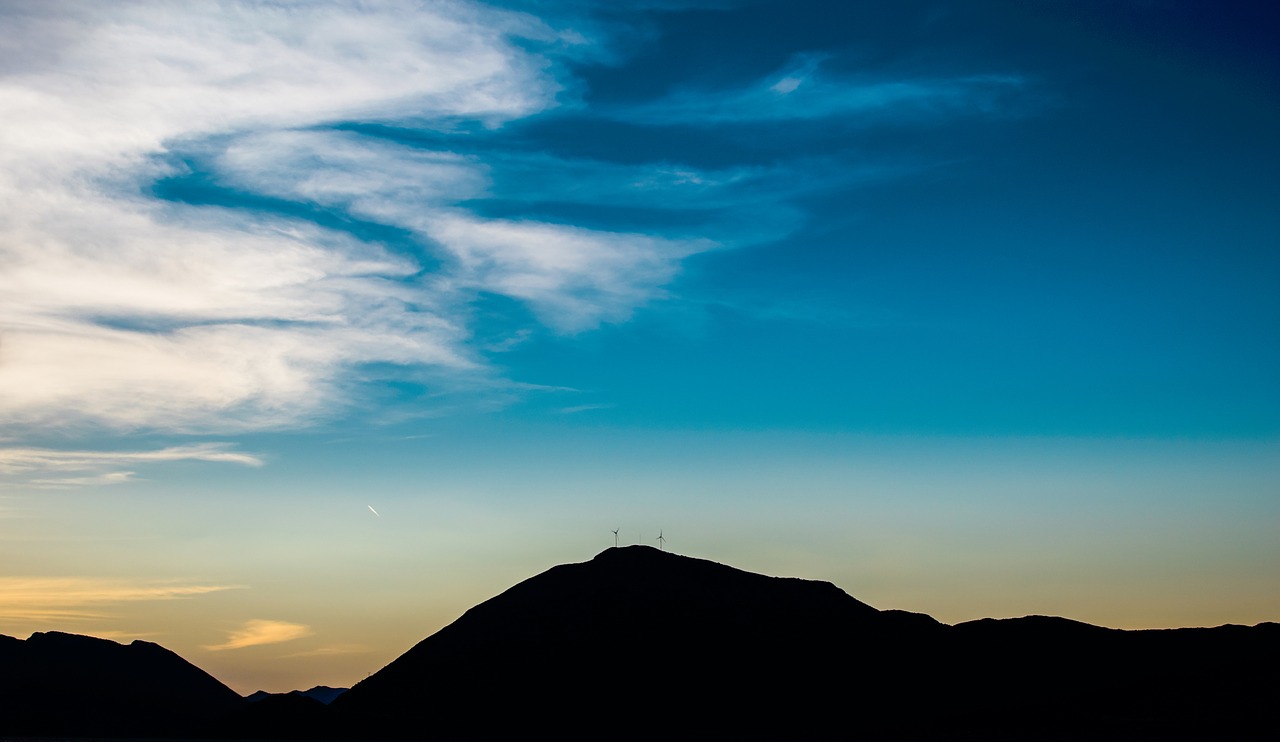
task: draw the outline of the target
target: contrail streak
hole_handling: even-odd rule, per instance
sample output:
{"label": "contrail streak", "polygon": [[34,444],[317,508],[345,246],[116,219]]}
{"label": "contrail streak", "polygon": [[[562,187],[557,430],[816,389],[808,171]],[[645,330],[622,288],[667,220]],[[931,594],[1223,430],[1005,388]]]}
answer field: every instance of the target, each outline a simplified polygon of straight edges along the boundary
{"label": "contrail streak", "polygon": [[376,516],[380,518],[381,517],[379,513],[370,505],[367,505],[368,509]]}

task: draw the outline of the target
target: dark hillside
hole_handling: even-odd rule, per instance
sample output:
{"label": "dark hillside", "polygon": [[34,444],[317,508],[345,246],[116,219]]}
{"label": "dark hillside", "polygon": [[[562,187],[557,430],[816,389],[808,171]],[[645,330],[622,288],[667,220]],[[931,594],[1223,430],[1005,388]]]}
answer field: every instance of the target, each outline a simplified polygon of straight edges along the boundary
{"label": "dark hillside", "polygon": [[203,733],[209,724],[238,708],[244,700],[228,687],[174,653],[152,642],[135,641],[126,646],[109,640],[57,632],[37,633],[25,641],[0,636],[0,732],[8,736],[188,736]]}
{"label": "dark hillside", "polygon": [[312,692],[331,698],[339,689],[260,695],[251,703],[170,651],[145,641],[128,644],[59,633],[37,633],[26,641],[0,636],[0,736],[265,739],[579,740],[660,738],[690,740],[1280,740],[1280,624],[1154,631],[1119,631],[1054,617],[979,620],[946,627],[926,615],[874,609],[825,582],[770,577],[644,547],[609,548],[589,562],[556,566],[477,606],[326,706]]}
{"label": "dark hillside", "polygon": [[[902,683],[914,673],[915,657],[943,627],[927,617],[900,612],[882,613],[827,583],[765,576],[645,547],[607,549],[590,562],[557,566],[477,606],[341,697],[333,706],[341,715],[390,735],[507,738],[535,728],[547,736],[597,738],[607,728],[610,736],[646,736],[656,724],[683,738],[771,738],[788,735],[802,715],[805,727],[828,730],[837,735],[881,731],[884,719],[859,719],[848,712],[851,703],[900,704]],[[624,727],[639,715],[649,720],[644,729]],[[902,645],[899,636],[909,633],[919,646]]]}
{"label": "dark hillside", "polygon": [[589,562],[556,566],[479,605],[340,697],[332,706],[339,734],[429,739],[636,738],[656,735],[680,739],[1173,739],[1255,738],[1280,731],[1272,701],[1280,695],[1280,635],[1275,624],[1154,632],[1117,631],[1059,618],[987,619],[950,627],[919,614],[875,610],[828,583],[769,577],[645,547],[609,548]]}

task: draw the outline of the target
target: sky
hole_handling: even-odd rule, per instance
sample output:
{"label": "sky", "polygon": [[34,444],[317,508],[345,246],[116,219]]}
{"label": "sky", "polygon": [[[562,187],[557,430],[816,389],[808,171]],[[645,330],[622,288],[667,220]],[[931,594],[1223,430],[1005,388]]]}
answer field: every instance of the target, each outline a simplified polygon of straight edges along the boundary
{"label": "sky", "polygon": [[871,606],[925,612],[949,624],[986,616],[1057,615],[1123,629],[1280,621],[1280,58],[1274,50],[1280,12],[1266,3],[1123,0],[494,2],[59,2],[0,2],[0,635],[55,630],[164,644],[241,692],[352,685],[482,600],[558,563],[584,561],[615,543],[657,546],[767,574],[828,580]]}

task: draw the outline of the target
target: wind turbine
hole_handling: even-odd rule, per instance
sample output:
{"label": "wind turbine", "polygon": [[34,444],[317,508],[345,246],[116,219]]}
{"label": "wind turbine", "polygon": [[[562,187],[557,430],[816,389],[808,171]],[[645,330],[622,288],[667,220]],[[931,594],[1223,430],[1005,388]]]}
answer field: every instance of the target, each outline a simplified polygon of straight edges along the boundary
{"label": "wind turbine", "polygon": [[660,535],[656,538],[660,545],[660,551],[663,550],[665,539],[660,529]]}
{"label": "wind turbine", "polygon": [[615,537],[615,549],[618,545],[618,539],[619,529],[612,529],[612,532]]}

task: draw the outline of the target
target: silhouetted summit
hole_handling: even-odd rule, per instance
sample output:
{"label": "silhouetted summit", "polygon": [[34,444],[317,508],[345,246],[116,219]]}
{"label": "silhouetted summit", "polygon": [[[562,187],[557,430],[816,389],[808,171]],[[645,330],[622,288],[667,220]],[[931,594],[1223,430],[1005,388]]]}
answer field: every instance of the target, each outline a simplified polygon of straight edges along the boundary
{"label": "silhouetted summit", "polygon": [[154,643],[138,640],[126,645],[109,640],[58,632],[36,633],[24,641],[0,635],[0,732],[6,735],[61,736],[183,736],[203,731],[208,724],[236,708],[243,701],[238,694],[178,655]]}
{"label": "silhouetted summit", "polygon": [[556,566],[475,607],[337,700],[333,707],[373,724],[382,719],[395,720],[390,732],[502,738],[535,728],[550,736],[599,736],[602,722],[610,727],[638,712],[678,719],[687,736],[721,736],[726,729],[775,730],[782,719],[774,710],[837,702],[836,687],[828,681],[857,671],[852,658],[873,650],[866,641],[880,641],[902,617],[887,616],[828,583],[766,576],[642,546],[607,549],[589,562]]}
{"label": "silhouetted summit", "polygon": [[714,739],[1046,738],[1083,734],[1096,738],[1244,737],[1278,728],[1268,706],[1280,685],[1265,663],[1279,659],[1277,625],[1163,632],[1124,632],[1046,616],[945,626],[925,615],[873,609],[828,583],[761,575],[637,545],[606,550],[588,562],[556,566],[473,608],[337,699],[331,708],[347,735],[451,739],[641,738]]}

